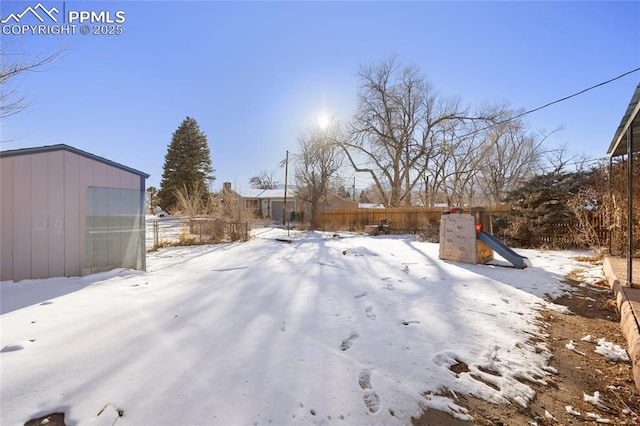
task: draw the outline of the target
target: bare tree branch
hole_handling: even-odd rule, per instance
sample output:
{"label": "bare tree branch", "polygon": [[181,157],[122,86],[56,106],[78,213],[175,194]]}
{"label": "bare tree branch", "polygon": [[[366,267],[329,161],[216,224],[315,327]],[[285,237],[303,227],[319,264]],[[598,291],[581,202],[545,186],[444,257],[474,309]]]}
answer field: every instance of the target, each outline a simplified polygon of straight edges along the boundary
{"label": "bare tree branch", "polygon": [[20,94],[17,84],[13,84],[15,78],[27,72],[43,71],[45,66],[52,63],[64,55],[65,49],[59,50],[51,54],[46,54],[40,55],[35,58],[25,59],[23,55],[13,51],[13,43],[9,42],[3,42],[0,48],[0,119],[4,119],[20,113],[32,105],[29,100],[25,95]]}
{"label": "bare tree branch", "polygon": [[322,199],[326,197],[327,190],[336,177],[337,171],[342,167],[343,159],[342,152],[336,142],[340,137],[340,125],[334,118],[324,130],[317,125],[308,127],[298,135],[298,152],[293,155],[295,163],[295,176],[297,185],[296,194],[302,201],[309,203],[311,212],[311,223],[313,224]]}

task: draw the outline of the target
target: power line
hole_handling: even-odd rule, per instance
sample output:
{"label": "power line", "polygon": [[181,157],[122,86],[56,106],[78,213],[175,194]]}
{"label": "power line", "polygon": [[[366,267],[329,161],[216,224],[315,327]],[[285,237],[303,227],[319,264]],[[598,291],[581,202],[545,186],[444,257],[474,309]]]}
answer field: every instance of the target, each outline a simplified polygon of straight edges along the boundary
{"label": "power line", "polygon": [[[491,124],[480,129],[475,130],[467,134],[455,138],[460,140],[496,126],[516,120],[524,116],[541,110],[558,103],[571,99],[594,89],[608,84],[629,75],[640,71],[640,66],[610,79],[591,86],[569,95],[547,103],[541,106],[523,112],[514,116]],[[599,157],[592,159],[577,161],[573,163],[566,163],[565,166],[584,164],[589,164],[601,160]],[[542,170],[551,169],[553,166],[542,167]],[[358,179],[358,184],[363,184],[365,183]]]}
{"label": "power line", "polygon": [[605,81],[589,87],[572,94],[548,103],[536,108],[529,110],[523,112],[507,119],[493,123],[485,127],[461,136],[457,139],[462,139],[501,124],[516,120],[526,115],[536,112],[553,105],[567,100],[580,95],[596,88],[603,86],[633,73],[640,71],[640,67],[638,67]]}
{"label": "power line", "polygon": [[535,112],[548,107],[557,103],[559,103],[577,96],[601,86],[605,85],[617,80],[633,73],[640,71],[640,67],[624,73],[618,76],[603,82],[597,84],[565,97],[548,103],[539,107],[533,109],[522,113],[512,118],[512,119],[516,119],[528,114]]}

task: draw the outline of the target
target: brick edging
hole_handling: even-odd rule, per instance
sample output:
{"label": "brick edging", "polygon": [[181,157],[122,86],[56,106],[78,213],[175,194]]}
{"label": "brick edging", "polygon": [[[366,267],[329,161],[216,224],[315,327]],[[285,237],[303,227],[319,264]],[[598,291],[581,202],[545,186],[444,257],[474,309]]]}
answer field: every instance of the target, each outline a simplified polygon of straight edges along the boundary
{"label": "brick edging", "polygon": [[[640,313],[640,303],[631,303],[628,295],[629,287],[623,286],[613,270],[608,257],[605,257],[603,264],[603,270],[615,297],[620,317],[620,323],[623,335],[627,339],[628,351],[632,364],[633,376],[636,387],[640,390],[640,327],[638,321]],[[634,304],[636,308],[634,313]]]}

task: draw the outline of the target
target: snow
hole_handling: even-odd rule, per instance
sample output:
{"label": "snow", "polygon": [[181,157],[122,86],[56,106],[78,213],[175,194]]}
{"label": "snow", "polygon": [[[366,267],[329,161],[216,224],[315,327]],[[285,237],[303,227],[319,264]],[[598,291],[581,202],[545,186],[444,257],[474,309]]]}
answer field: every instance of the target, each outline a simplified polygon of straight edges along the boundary
{"label": "snow", "polygon": [[593,395],[589,395],[584,393],[583,394],[584,401],[588,402],[595,406],[597,406],[601,404],[600,399],[600,395],[599,391],[595,391]]}
{"label": "snow", "polygon": [[630,359],[625,349],[616,344],[609,342],[604,338],[600,338],[595,349],[595,352],[606,357],[608,359],[612,361],[623,361],[627,362],[631,360]]}
{"label": "snow", "polygon": [[587,355],[583,352],[578,350],[577,347],[576,343],[572,340],[571,340],[566,345],[565,344],[566,348],[580,355],[584,356]]}
{"label": "snow", "polygon": [[[581,281],[583,285],[594,285],[607,280],[605,276],[602,268],[588,268],[577,273],[577,274]],[[595,301],[595,298],[590,300]]]}
{"label": "snow", "polygon": [[581,416],[581,413],[577,411],[570,405],[569,405],[565,407],[565,408],[568,414],[570,414],[576,416]]}
{"label": "snow", "polygon": [[[600,395],[599,391],[595,391],[593,395],[589,395],[583,393],[584,401],[591,403],[595,407],[601,409],[607,408],[602,404],[600,399]],[[598,423],[610,423],[610,420],[599,416],[598,414],[591,412],[586,412],[586,417],[594,419]]]}
{"label": "snow", "polygon": [[556,306],[545,301],[547,295],[558,296],[572,291],[562,280],[572,270],[592,267],[573,259],[574,252],[518,250],[532,261],[533,267],[522,270],[484,265],[470,265],[438,260],[438,244],[417,242],[408,236],[363,236],[344,233],[340,239],[318,232],[290,232],[291,245],[274,240],[287,237],[286,230],[262,229],[248,242],[208,246],[164,248],[148,255],[148,272],[117,270],[91,276],[1,283],[2,298],[0,372],[2,386],[0,424],[13,425],[56,411],[65,412],[69,424],[276,424],[328,424],[391,425],[409,424],[411,416],[419,416],[424,407],[444,410],[461,419],[470,419],[467,410],[457,404],[457,395],[471,394],[492,402],[526,405],[536,396],[529,382],[546,383],[542,379],[553,372],[543,330],[538,322],[540,309]]}
{"label": "snow", "polygon": [[606,424],[610,423],[610,420],[602,417],[600,416],[596,413],[590,412],[588,412],[585,414],[587,418],[590,418],[594,420],[598,423],[601,423]]}

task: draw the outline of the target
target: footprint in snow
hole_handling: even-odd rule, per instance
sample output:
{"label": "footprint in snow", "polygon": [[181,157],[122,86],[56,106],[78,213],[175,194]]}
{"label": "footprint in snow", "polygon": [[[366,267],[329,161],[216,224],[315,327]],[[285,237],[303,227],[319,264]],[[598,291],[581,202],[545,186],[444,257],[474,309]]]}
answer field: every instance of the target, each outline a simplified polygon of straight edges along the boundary
{"label": "footprint in snow", "polygon": [[341,343],[340,348],[343,352],[347,350],[353,345],[353,341],[360,336],[359,335],[358,333],[354,331],[350,335],[347,339],[344,339]]}
{"label": "footprint in snow", "polygon": [[367,369],[364,369],[360,372],[358,380],[360,386],[362,390],[371,389],[371,374],[372,374],[371,370]]}
{"label": "footprint in snow", "polygon": [[365,404],[371,413],[375,413],[379,410],[380,406],[380,399],[376,392],[372,389],[365,389],[363,399]]}
{"label": "footprint in snow", "polygon": [[368,295],[368,292],[364,292],[358,295],[354,296],[354,299],[358,299],[364,297]]}
{"label": "footprint in snow", "polygon": [[372,389],[371,378],[372,372],[368,369],[363,369],[360,373],[358,379],[359,385],[364,392],[363,396],[363,400],[366,406],[371,413],[375,413],[379,410],[380,406],[380,399],[376,392]]}
{"label": "footprint in snow", "polygon": [[281,326],[280,328],[282,332],[285,332],[286,330],[286,325],[285,321],[282,321]]}
{"label": "footprint in snow", "polygon": [[376,314],[373,313],[373,306],[367,306],[365,310],[366,316],[367,318],[371,320],[375,320],[376,318]]}

